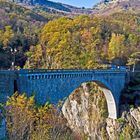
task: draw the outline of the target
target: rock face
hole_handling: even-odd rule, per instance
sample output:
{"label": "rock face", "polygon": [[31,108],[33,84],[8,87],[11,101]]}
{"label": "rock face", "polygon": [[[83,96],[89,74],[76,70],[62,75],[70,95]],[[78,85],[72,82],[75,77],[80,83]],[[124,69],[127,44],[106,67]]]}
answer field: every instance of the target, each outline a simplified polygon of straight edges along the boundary
{"label": "rock face", "polygon": [[132,108],[134,109],[130,109],[130,111],[124,111],[122,114],[121,118],[120,118],[116,120],[114,120],[107,118],[106,121],[107,124],[106,129],[109,136],[109,139],[113,140],[116,139],[116,140],[119,139],[133,139],[140,138],[140,111],[137,107],[136,109]]}
{"label": "rock face", "polygon": [[129,12],[128,11],[136,13],[139,13],[140,11],[140,0],[104,0],[102,1],[93,7],[95,13],[107,15],[110,14],[117,12],[125,11]]}
{"label": "rock face", "polygon": [[[105,119],[107,116],[107,107],[105,99],[103,93],[92,83],[88,85],[84,84],[73,93],[66,101],[62,109],[64,115],[67,120],[70,127],[74,132],[80,133],[80,135],[86,136],[91,139],[95,140],[96,139],[104,139],[102,138],[107,137],[106,134],[106,124]],[[93,92],[91,86],[95,86],[95,88]]]}
{"label": "rock face", "polygon": [[69,127],[75,132],[79,133],[82,137],[85,136],[89,138],[91,140],[106,140],[131,139],[140,138],[140,106],[137,105],[135,108],[131,105],[131,106],[127,104],[122,104],[120,107],[121,116],[119,119],[115,120],[106,117],[108,116],[107,109],[106,101],[104,95],[100,89],[98,89],[97,85],[91,83],[89,84],[84,84],[71,94],[67,100],[66,100],[62,109],[64,115],[68,122]]}

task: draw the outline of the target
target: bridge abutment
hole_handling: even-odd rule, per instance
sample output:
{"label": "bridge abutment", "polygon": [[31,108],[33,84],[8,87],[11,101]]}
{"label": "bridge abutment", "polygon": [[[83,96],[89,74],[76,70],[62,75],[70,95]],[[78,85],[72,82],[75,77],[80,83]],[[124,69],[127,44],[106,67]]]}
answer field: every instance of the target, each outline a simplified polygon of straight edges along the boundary
{"label": "bridge abutment", "polygon": [[12,96],[12,95],[14,92],[14,80],[16,80],[16,75],[14,71],[0,71],[0,102],[5,103],[8,98],[8,96]]}

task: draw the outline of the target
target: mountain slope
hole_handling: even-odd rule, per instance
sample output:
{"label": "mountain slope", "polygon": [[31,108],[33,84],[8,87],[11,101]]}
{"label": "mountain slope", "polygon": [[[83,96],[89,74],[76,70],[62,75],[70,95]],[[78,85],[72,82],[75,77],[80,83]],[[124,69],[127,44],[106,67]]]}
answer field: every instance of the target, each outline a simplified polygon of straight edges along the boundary
{"label": "mountain slope", "polygon": [[53,11],[53,12],[57,11],[58,12],[63,12],[69,14],[69,13],[73,13],[82,14],[80,13],[88,14],[92,12],[92,10],[87,9],[83,8],[79,8],[74,6],[69,5],[56,2],[54,2],[46,0],[9,0],[7,1],[14,2],[14,3],[30,8],[28,7],[33,8],[37,8],[35,7],[43,8],[43,9],[48,11],[49,12]]}
{"label": "mountain slope", "polygon": [[[11,64],[13,60],[12,54],[10,51],[10,47],[15,48],[17,48],[18,52],[16,54],[16,60],[15,64],[21,67],[23,66],[26,60],[26,51],[28,51],[30,46],[34,46],[37,45],[39,37],[39,33],[41,29],[48,21],[59,18],[59,17],[68,15],[66,13],[70,13],[70,17],[72,15],[71,12],[68,12],[49,8],[38,4],[38,5],[33,3],[32,5],[29,3],[19,3],[18,1],[0,0],[0,50],[0,69],[5,68],[10,68]],[[10,35],[2,37],[2,36],[5,32],[5,34],[10,33],[11,31],[13,34],[13,38],[12,36],[10,40],[8,37]],[[73,6],[64,5],[66,6],[64,7],[68,7],[72,9],[73,9]],[[5,43],[6,41],[6,45],[4,45]],[[24,2],[24,0],[23,1],[20,2]]]}
{"label": "mountain slope", "polygon": [[103,1],[99,3],[93,7],[94,11],[94,13],[100,14],[104,14],[106,15],[118,12],[122,12],[123,11],[135,13],[140,13],[140,0],[103,0]]}
{"label": "mountain slope", "polygon": [[47,0],[7,0],[9,1],[25,7],[27,8],[34,9],[36,12],[36,9],[39,10],[45,11],[51,13],[55,13],[67,15],[87,14],[102,14],[106,15],[118,12],[127,11],[134,13],[140,13],[140,0],[103,0],[99,3],[94,6],[93,9],[80,8],[73,6],[56,2],[54,2]]}
{"label": "mountain slope", "polygon": [[[42,26],[55,16],[56,15],[46,14],[44,11],[44,14],[35,12],[31,9],[18,5],[14,4],[15,3],[8,2],[4,0],[0,0],[0,44],[0,68],[5,68],[10,67],[12,59],[12,55],[10,52],[10,47],[14,47],[18,49],[18,51],[16,55],[16,63],[21,66],[24,65],[26,58],[24,54],[25,51],[28,50],[29,46],[34,45],[38,42],[38,34]],[[5,31],[6,33],[10,33],[8,31],[10,31],[10,27],[14,35],[8,42],[6,40],[8,40],[8,36],[3,37],[4,35]],[[6,41],[7,43],[6,48],[8,49],[2,49],[4,48],[3,41],[4,43]],[[6,32],[6,28],[8,29],[7,32]]]}
{"label": "mountain slope", "polygon": [[9,1],[17,3],[26,5],[27,6],[38,6],[38,5],[42,6],[46,6],[52,8],[57,9],[62,11],[71,12],[69,8],[65,7],[63,4],[59,3],[57,3],[45,0],[9,0]]}

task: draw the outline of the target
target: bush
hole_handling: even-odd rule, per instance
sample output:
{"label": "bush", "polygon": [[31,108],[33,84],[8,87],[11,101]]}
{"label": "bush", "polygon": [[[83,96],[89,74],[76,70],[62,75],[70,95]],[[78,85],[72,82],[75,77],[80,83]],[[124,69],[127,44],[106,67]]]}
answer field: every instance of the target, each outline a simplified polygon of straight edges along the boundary
{"label": "bush", "polygon": [[117,121],[119,123],[125,123],[125,119],[123,118],[118,118]]}

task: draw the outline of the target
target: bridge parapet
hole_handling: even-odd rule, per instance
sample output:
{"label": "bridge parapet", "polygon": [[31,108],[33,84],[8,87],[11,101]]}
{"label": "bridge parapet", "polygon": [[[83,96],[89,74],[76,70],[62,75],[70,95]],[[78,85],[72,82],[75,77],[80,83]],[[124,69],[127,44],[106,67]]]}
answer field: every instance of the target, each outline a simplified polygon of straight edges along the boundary
{"label": "bridge parapet", "polygon": [[63,78],[70,78],[87,77],[92,77],[94,75],[98,76],[99,75],[103,75],[101,76],[105,75],[112,76],[114,74],[118,73],[120,76],[120,74],[125,75],[123,74],[127,72],[126,71],[122,71],[108,70],[97,70],[91,69],[93,70],[83,69],[74,69],[76,70],[70,69],[49,69],[45,70],[47,69],[31,70],[29,70],[25,69],[27,70],[22,70],[16,71],[19,75],[20,76],[24,76],[28,77],[29,80],[46,79],[52,79],[56,78],[54,79]]}
{"label": "bridge parapet", "polygon": [[100,72],[125,72],[128,70],[121,70],[115,69],[117,70],[105,69],[23,69],[22,71],[22,69],[18,71],[21,73],[28,73],[26,72],[31,73],[32,73],[36,72],[34,73],[39,72],[81,72],[79,71],[84,72],[86,72],[84,71],[89,72],[93,71]]}

